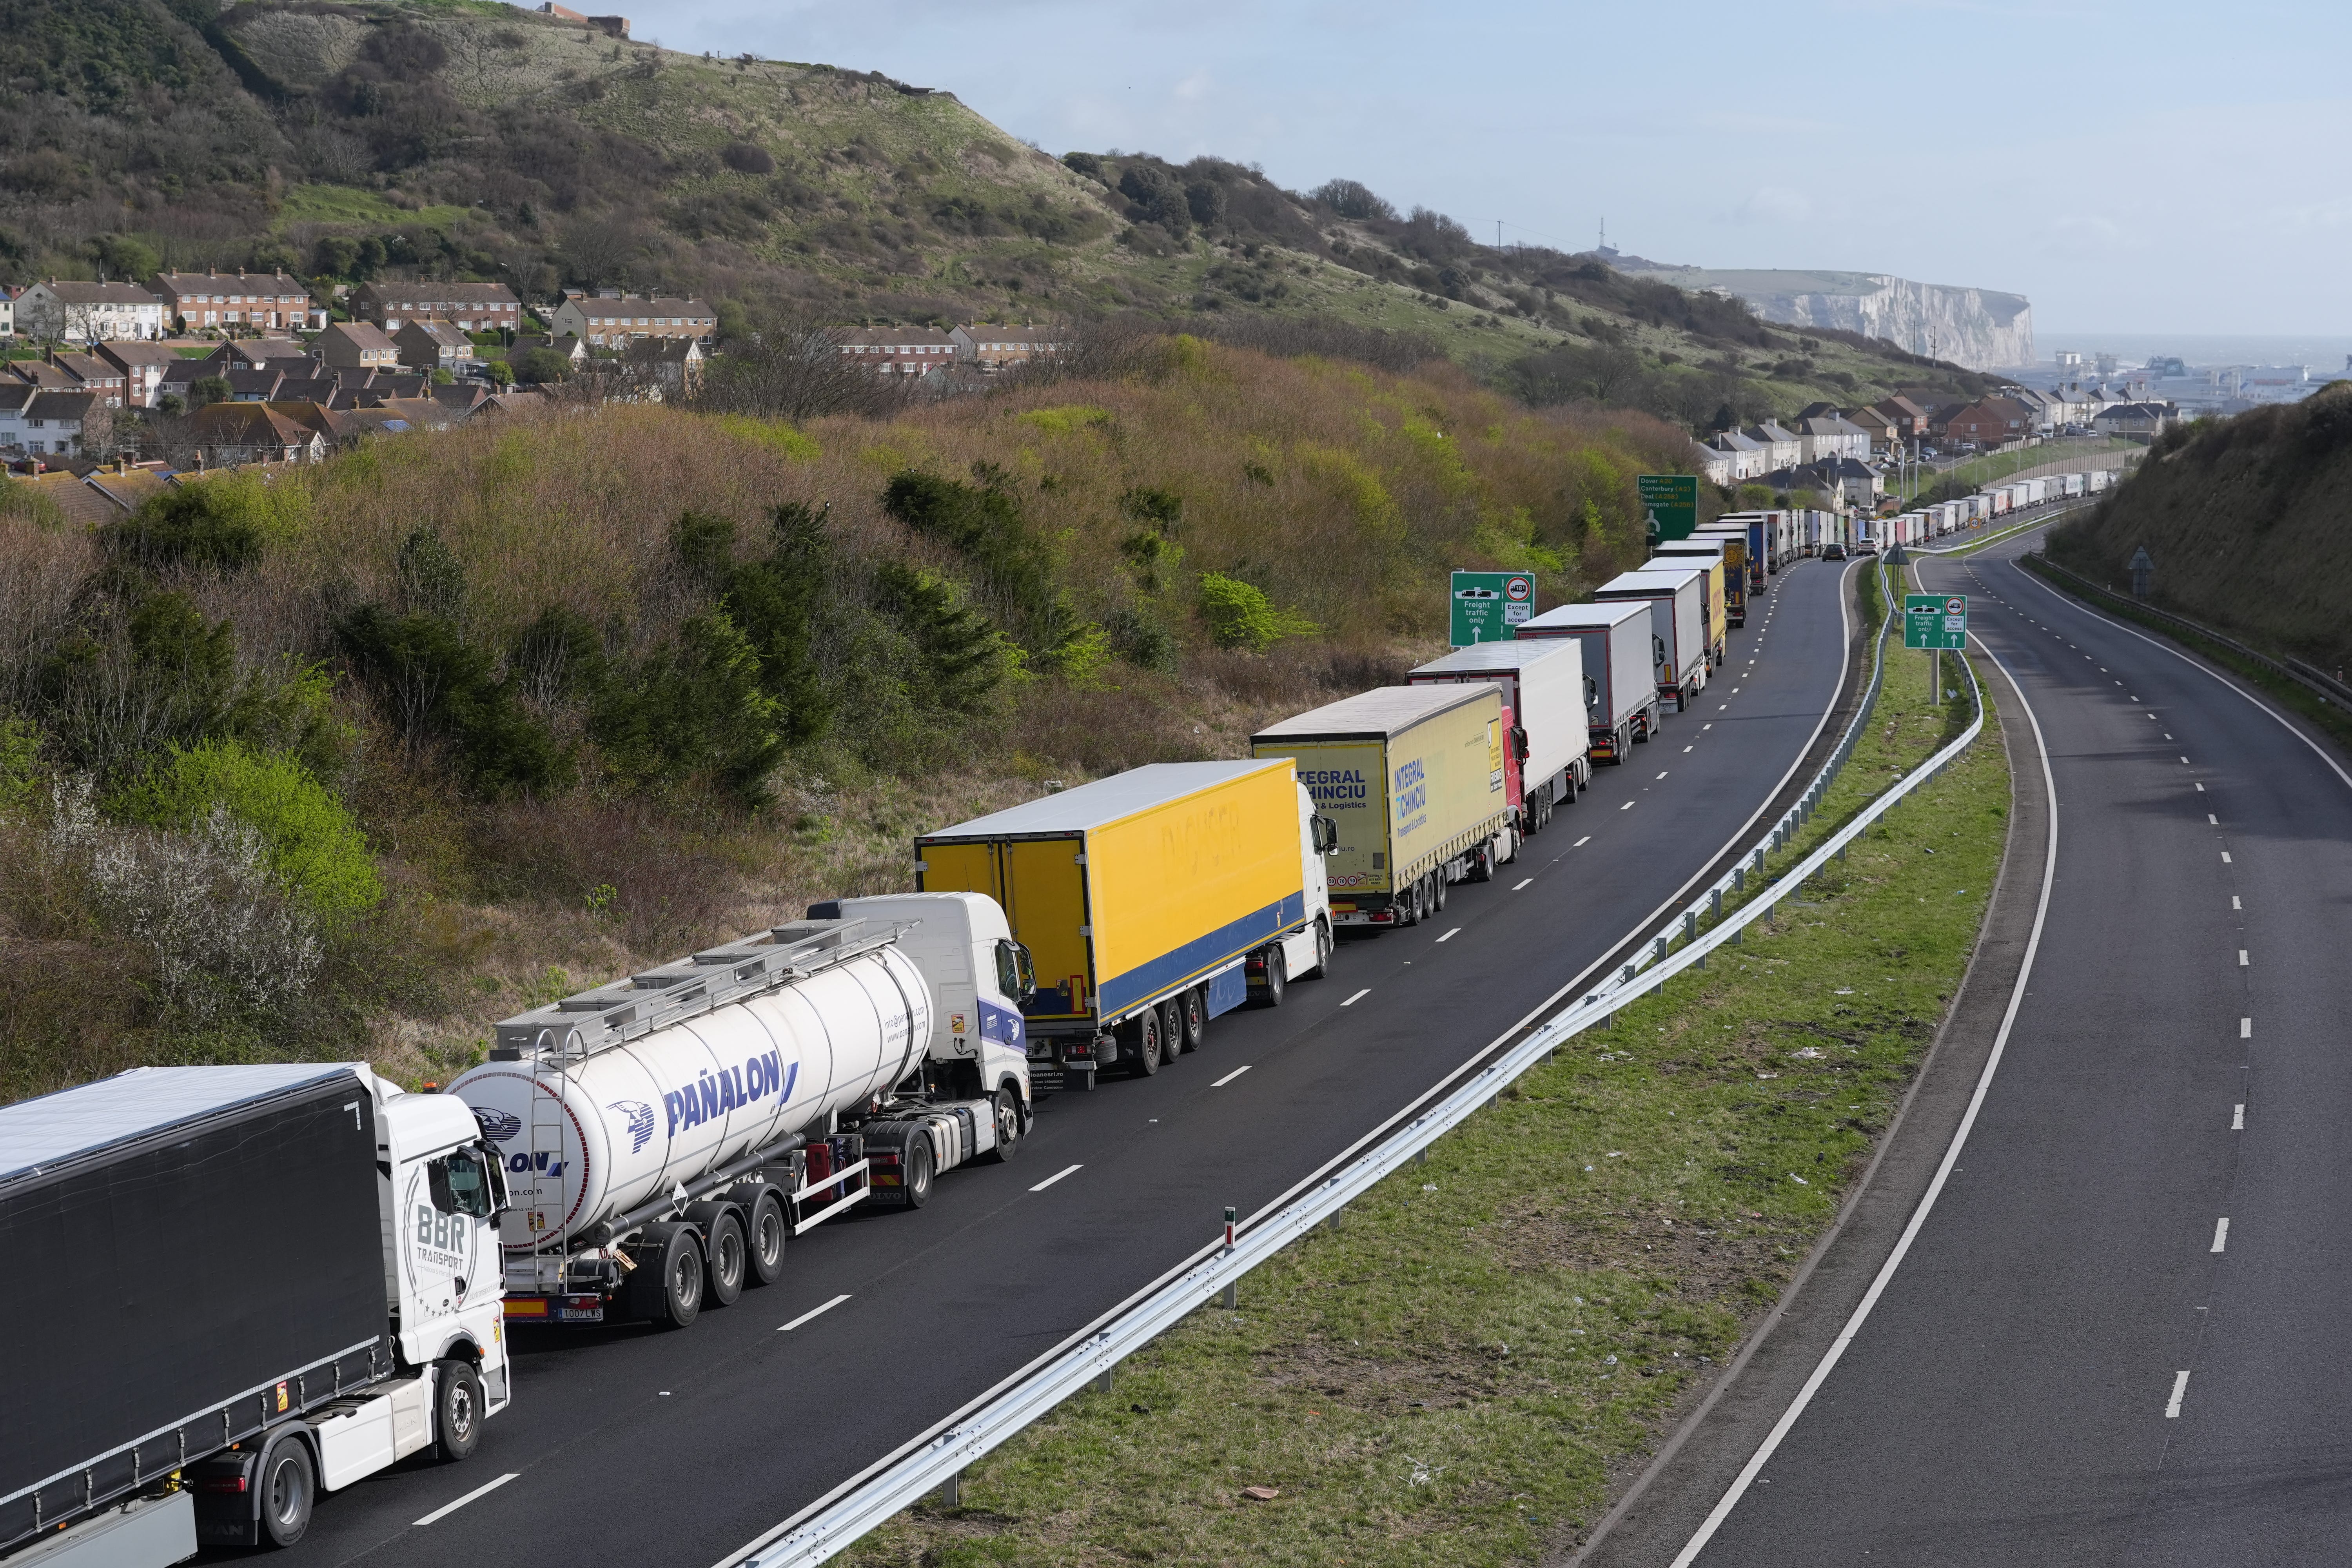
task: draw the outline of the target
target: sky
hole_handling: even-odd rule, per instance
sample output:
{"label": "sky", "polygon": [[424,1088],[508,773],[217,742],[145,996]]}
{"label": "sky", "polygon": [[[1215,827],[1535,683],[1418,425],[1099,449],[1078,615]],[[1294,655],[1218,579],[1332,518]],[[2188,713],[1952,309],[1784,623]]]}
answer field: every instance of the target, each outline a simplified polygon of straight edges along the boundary
{"label": "sky", "polygon": [[2105,332],[2352,335],[2352,5],[2096,0],[2064,5],[1926,0],[1439,5],[1415,0],[677,0],[635,14],[635,36],[678,49],[830,63],[948,90],[1003,128],[1051,152],[1125,150],[1254,163],[1293,190],[1339,175],[1362,181],[1402,209],[1422,204],[1454,216],[1486,238],[1589,248],[1605,220],[1610,244],[1654,260],[1720,268],[1803,268],[1875,272],[2026,294],[2042,348]]}

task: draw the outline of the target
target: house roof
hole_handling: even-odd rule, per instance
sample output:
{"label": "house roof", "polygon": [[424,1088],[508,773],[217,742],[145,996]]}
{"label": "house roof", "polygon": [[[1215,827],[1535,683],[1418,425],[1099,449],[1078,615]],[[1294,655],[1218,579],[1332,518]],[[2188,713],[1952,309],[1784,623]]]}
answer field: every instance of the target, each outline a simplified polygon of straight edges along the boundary
{"label": "house roof", "polygon": [[461,382],[446,385],[436,385],[428,388],[428,395],[436,403],[446,408],[461,413],[469,410],[480,403],[488,394],[479,382]]}
{"label": "house roof", "polygon": [[951,342],[949,334],[935,328],[856,328],[838,330],[835,334],[836,342],[843,346],[893,348],[921,346],[947,346]]}
{"label": "house roof", "polygon": [[362,321],[333,322],[320,333],[320,342],[331,338],[346,342],[362,351],[392,354],[397,352],[394,341],[373,323]]}
{"label": "house roof", "polygon": [[467,333],[446,321],[436,319],[412,319],[403,323],[401,336],[421,335],[441,347],[471,349],[472,342]]}
{"label": "house roof", "polygon": [[358,427],[346,413],[331,410],[317,402],[279,398],[261,405],[276,415],[319,434],[331,441],[340,442],[359,432]]}
{"label": "house roof", "polygon": [[13,413],[20,411],[29,403],[38,390],[30,382],[17,381],[0,381],[0,413]]}
{"label": "house roof", "polygon": [[1895,395],[1882,400],[1873,406],[1880,411],[1901,417],[1916,420],[1927,417],[1927,410],[1902,395]]}
{"label": "house roof", "polygon": [[78,382],[84,384],[91,382],[121,382],[124,376],[121,368],[92,353],[78,352],[60,352],[54,354],[50,363]]}
{"label": "house roof", "polygon": [[587,349],[583,340],[576,333],[566,333],[553,337],[539,334],[518,334],[509,353],[510,361],[537,349],[546,349],[567,356],[576,361],[585,356]]}
{"label": "house roof", "polygon": [[270,294],[277,297],[299,296],[308,299],[308,289],[299,280],[281,271],[268,273],[177,272],[156,273],[153,280],[158,287],[180,295],[194,293]]}
{"label": "house roof", "polygon": [[9,363],[8,369],[16,377],[27,384],[58,390],[71,390],[80,384],[77,379],[58,366],[40,361],[17,361]]}
{"label": "house roof", "polygon": [[274,401],[296,401],[324,403],[331,398],[341,384],[333,377],[288,374],[279,382]]}
{"label": "house roof", "polygon": [[40,285],[63,303],[88,305],[106,304],[123,306],[151,305],[159,307],[162,301],[157,296],[136,285],[121,282],[97,283],[50,279]]}
{"label": "house roof", "polygon": [[97,345],[95,353],[119,366],[169,364],[180,362],[181,358],[170,345],[162,342],[135,341],[107,341]]}
{"label": "house roof", "polygon": [[381,302],[392,302],[406,308],[448,303],[478,304],[519,302],[515,294],[506,284],[496,282],[428,281],[400,282],[375,280],[363,284],[353,296]]}
{"label": "house roof", "polygon": [[225,375],[234,395],[244,397],[274,395],[284,378],[284,373],[275,367],[233,367]]}
{"label": "house roof", "polygon": [[97,395],[85,392],[67,392],[38,389],[24,409],[27,418],[75,421],[84,420],[98,401]]}
{"label": "house roof", "polygon": [[590,321],[626,320],[632,321],[640,315],[656,318],[675,318],[682,315],[701,318],[711,318],[716,313],[709,303],[700,300],[666,297],[646,298],[626,297],[615,298],[582,296],[566,300],[565,303],[579,308]]}
{"label": "house roof", "polygon": [[957,329],[975,342],[997,343],[1021,347],[1041,347],[1058,346],[1050,329],[1028,325],[1014,326],[992,323],[966,323]]}
{"label": "house roof", "polygon": [[384,398],[372,410],[362,410],[357,412],[376,413],[405,421],[414,428],[443,429],[453,421],[453,414],[430,395],[410,397]]}
{"label": "house roof", "polygon": [[222,352],[233,359],[241,359],[257,363],[266,361],[309,357],[311,350],[309,344],[288,338],[264,338],[239,341],[225,345]]}
{"label": "house roof", "polygon": [[171,487],[171,470],[161,463],[141,463],[120,468],[101,468],[88,476],[86,483],[124,511],[130,510],[150,497]]}
{"label": "house roof", "polygon": [[13,478],[9,482],[25,485],[51,500],[68,521],[87,525],[103,524],[121,517],[121,511],[107,497],[90,489],[79,476],[68,469],[59,468],[36,475]]}
{"label": "house roof", "polygon": [[199,442],[205,445],[247,444],[289,446],[308,444],[314,433],[304,425],[273,410],[268,404],[257,402],[226,402],[208,405],[191,415],[188,426]]}

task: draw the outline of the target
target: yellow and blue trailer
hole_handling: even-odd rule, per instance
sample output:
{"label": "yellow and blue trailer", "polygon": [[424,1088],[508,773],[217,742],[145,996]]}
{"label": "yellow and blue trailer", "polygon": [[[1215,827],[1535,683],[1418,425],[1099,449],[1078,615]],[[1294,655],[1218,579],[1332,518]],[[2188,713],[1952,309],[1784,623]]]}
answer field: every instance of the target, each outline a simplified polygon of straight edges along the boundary
{"label": "yellow and blue trailer", "polygon": [[1023,1008],[1033,1072],[1050,1063],[1087,1089],[1099,1068],[1119,1063],[1142,1075],[1201,1044],[1207,1020],[1253,999],[1277,1005],[1289,979],[1323,973],[1333,949],[1324,858],[1334,829],[1314,808],[1287,759],[1150,764],[918,837],[919,890],[980,892],[995,900],[1034,967],[1035,988]]}

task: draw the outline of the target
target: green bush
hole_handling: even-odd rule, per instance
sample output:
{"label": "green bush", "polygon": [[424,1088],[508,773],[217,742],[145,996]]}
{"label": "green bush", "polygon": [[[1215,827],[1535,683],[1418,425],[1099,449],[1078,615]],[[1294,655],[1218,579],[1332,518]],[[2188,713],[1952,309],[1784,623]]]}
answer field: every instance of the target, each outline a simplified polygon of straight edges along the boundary
{"label": "green bush", "polygon": [[1029,650],[1048,665],[1058,664],[1066,643],[1084,631],[1056,584],[1053,553],[1027,522],[1005,474],[988,465],[979,465],[974,475],[982,482],[969,485],[915,470],[902,471],[889,482],[883,498],[886,511],[914,530],[945,541],[971,561],[980,573],[982,598]]}
{"label": "green bush", "polygon": [[1276,609],[1260,588],[1244,581],[1213,573],[1202,575],[1199,590],[1199,612],[1217,647],[1263,651],[1283,637],[1312,635],[1321,628],[1295,611]]}
{"label": "green bush", "polygon": [[364,841],[346,808],[297,761],[288,755],[254,752],[232,740],[208,741],[190,749],[174,748],[110,805],[115,815],[159,826],[190,830],[219,806],[261,836],[268,867],[289,894],[329,920],[349,919],[376,906],[383,888]]}
{"label": "green bush", "polygon": [[925,689],[918,694],[929,706],[967,713],[979,710],[1007,674],[1009,663],[1004,639],[982,614],[966,603],[959,587],[951,581],[903,563],[885,562],[877,568],[875,581],[877,606],[899,624],[915,644],[922,660]]}
{"label": "green bush", "polygon": [[436,739],[450,743],[468,787],[486,796],[545,794],[569,781],[571,763],[546,727],[521,709],[511,684],[493,678],[489,658],[464,640],[447,620],[430,615],[394,616],[372,604],[361,606],[337,621],[336,637],[356,675],[374,692],[387,717],[413,744]]}
{"label": "green bush", "polygon": [[100,529],[100,544],[111,557],[153,570],[190,567],[232,574],[252,564],[261,555],[262,532],[251,518],[242,515],[230,498],[215,491],[215,480],[168,489],[142,502],[131,516]]}
{"label": "green bush", "polygon": [[782,760],[786,746],[783,708],[761,688],[761,661],[751,642],[722,609],[684,621],[677,645],[658,650],[635,669],[614,674],[598,698],[589,731],[614,773],[634,785],[679,782],[706,774],[751,805],[765,799],[767,777]]}
{"label": "green bush", "polygon": [[818,741],[830,730],[835,700],[822,679],[814,659],[817,620],[833,566],[821,511],[795,501],[777,506],[771,514],[773,546],[768,560],[732,565],[725,578],[724,606],[759,657],[761,688],[777,703],[779,730],[787,742],[797,746]]}
{"label": "green bush", "polygon": [[39,760],[43,736],[37,724],[13,715],[0,718],[0,809],[16,809],[30,802],[39,780]]}

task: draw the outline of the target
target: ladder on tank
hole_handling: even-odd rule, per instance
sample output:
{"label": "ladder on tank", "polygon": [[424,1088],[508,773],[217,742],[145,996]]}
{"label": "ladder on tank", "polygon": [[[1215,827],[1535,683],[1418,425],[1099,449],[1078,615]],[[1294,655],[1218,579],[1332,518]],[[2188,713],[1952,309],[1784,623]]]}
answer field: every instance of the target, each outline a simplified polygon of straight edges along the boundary
{"label": "ladder on tank", "polygon": [[[530,1056],[530,1111],[526,1129],[533,1189],[540,1201],[527,1214],[525,1222],[532,1227],[532,1289],[561,1296],[569,1287],[563,1276],[568,1258],[568,1206],[564,1201],[564,1178],[572,1173],[565,1150],[563,1090],[569,1064],[583,1053],[577,1030],[567,1031],[559,1043],[552,1030],[541,1030]],[[551,1256],[556,1277],[550,1282],[545,1272]]]}

